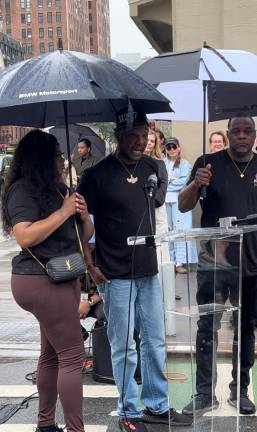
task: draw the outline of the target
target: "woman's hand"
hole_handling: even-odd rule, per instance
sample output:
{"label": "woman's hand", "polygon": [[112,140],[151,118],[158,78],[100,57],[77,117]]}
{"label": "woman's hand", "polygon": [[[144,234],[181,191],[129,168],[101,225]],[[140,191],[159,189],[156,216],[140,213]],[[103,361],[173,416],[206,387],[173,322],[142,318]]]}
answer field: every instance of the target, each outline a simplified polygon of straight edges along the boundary
{"label": "woman's hand", "polygon": [[68,214],[68,217],[72,216],[77,213],[79,213],[82,219],[83,220],[87,218],[88,216],[88,211],[86,203],[84,197],[76,192],[69,196],[67,191],[67,193],[64,199],[61,209]]}
{"label": "woman's hand", "polygon": [[71,194],[70,197],[68,191],[63,201],[63,203],[61,209],[64,213],[68,215],[68,217],[72,216],[77,212],[76,193]]}
{"label": "woman's hand", "polygon": [[76,201],[77,211],[80,215],[80,219],[81,217],[82,221],[86,221],[88,219],[89,215],[87,205],[85,200],[83,196],[78,193],[76,193]]}

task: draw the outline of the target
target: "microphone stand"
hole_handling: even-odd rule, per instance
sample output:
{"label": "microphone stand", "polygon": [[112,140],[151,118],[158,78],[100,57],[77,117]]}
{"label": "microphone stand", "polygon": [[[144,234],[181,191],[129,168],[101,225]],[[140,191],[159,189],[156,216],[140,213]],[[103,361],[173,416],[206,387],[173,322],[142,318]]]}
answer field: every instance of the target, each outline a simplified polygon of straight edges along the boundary
{"label": "microphone stand", "polygon": [[146,239],[146,246],[149,247],[156,248],[156,245],[154,235],[154,231],[152,218],[151,209],[151,199],[153,196],[153,194],[151,190],[149,193],[148,188],[146,184],[145,190],[146,188],[147,206],[148,214],[150,226],[150,236],[147,236]]}

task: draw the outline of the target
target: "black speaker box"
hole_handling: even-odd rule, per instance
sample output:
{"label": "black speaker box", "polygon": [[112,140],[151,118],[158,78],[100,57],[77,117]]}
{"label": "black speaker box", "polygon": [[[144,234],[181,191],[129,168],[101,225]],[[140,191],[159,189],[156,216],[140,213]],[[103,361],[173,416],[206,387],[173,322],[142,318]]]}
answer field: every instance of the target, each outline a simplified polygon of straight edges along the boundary
{"label": "black speaker box", "polygon": [[[110,346],[107,335],[107,324],[99,326],[96,321],[95,327],[92,330],[92,339],[93,361],[93,379],[98,382],[113,384],[115,383],[114,381],[112,368],[111,357],[111,351]],[[140,341],[138,333],[135,331],[134,337],[135,337],[137,353],[138,353],[138,359],[137,368],[135,374],[135,378],[138,384],[142,383],[141,382],[140,351]]]}

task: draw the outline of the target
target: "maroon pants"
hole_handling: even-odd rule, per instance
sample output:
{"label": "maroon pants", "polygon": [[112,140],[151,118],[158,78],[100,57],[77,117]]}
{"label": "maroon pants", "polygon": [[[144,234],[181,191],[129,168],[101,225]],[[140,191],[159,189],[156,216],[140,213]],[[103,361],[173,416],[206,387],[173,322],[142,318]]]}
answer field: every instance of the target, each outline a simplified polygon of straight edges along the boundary
{"label": "maroon pants", "polygon": [[80,287],[78,281],[71,281],[59,284],[52,283],[47,276],[31,275],[12,275],[11,285],[14,298],[22,308],[32,313],[39,321],[41,333],[41,352],[38,364],[37,379],[37,384],[39,396],[38,426],[47,426],[55,424],[55,414],[57,395],[59,395],[63,409],[67,432],[84,432],[82,413],[82,403],[83,399],[82,388],[81,362],[84,352],[84,348],[78,310],[80,298]]}

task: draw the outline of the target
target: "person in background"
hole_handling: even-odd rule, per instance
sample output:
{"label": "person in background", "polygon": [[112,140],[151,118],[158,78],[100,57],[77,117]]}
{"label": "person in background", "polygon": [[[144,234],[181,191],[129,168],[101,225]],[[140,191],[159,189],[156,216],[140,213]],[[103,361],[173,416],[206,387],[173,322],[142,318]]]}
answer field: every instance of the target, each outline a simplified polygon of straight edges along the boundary
{"label": "person in background", "polygon": [[77,145],[77,149],[79,156],[73,158],[72,162],[75,168],[77,174],[78,180],[80,179],[84,171],[94,166],[98,161],[98,159],[92,155],[91,150],[92,145],[90,140],[87,138],[80,138],[80,139]]}
{"label": "person in background", "polygon": [[[165,203],[166,203],[166,206],[168,225],[171,230],[182,229],[180,230],[192,228],[192,212],[181,213],[178,208],[178,194],[183,189],[187,182],[191,172],[191,167],[188,161],[181,158],[181,149],[179,140],[174,137],[167,140],[165,145],[166,155],[164,160],[168,174],[168,185]],[[188,261],[187,259],[186,242],[180,242],[170,243],[170,257],[175,263],[177,273],[186,274],[187,270],[183,264],[190,263],[197,263],[198,259],[197,254],[196,245],[194,241],[190,241],[188,244]]]}
{"label": "person in background", "polygon": [[[164,196],[157,202],[154,197],[158,195],[160,180],[153,196],[150,200],[150,218],[147,211],[149,192],[146,186],[149,176],[154,175],[158,176],[159,170],[157,161],[144,155],[148,137],[148,126],[146,117],[143,113],[123,112],[117,116],[115,135],[118,143],[116,152],[108,156],[83,175],[78,190],[86,198],[90,213],[94,215],[96,238],[96,267],[89,267],[90,274],[94,271],[99,292],[104,296],[104,310],[108,323],[107,332],[111,348],[113,375],[119,392],[118,411],[120,429],[124,432],[148,432],[145,423],[162,423],[173,426],[187,426],[192,423],[191,419],[178,413],[174,409],[169,408],[168,383],[163,371],[165,362],[165,341],[164,312],[161,288],[159,283],[156,250],[143,244],[134,248],[127,244],[127,237],[133,235],[152,235],[155,228],[155,207],[164,204]],[[138,404],[138,387],[134,377],[137,364],[137,354],[134,333],[135,328],[140,334],[140,340],[142,387],[141,400],[145,407],[144,411]],[[154,321],[153,316],[159,317]]]}
{"label": "person in background", "polygon": [[161,154],[164,155],[165,151],[165,137],[162,131],[160,130],[156,130],[157,143],[159,147]]}
{"label": "person in background", "polygon": [[3,190],[1,206],[4,233],[8,235],[12,231],[22,250],[12,261],[12,271],[11,288],[15,301],[24,309],[32,313],[39,322],[41,338],[41,351],[37,372],[37,385],[39,396],[38,421],[36,432],[60,432],[64,430],[55,425],[55,413],[58,394],[59,395],[68,432],[84,432],[84,424],[82,414],[82,403],[83,399],[82,388],[81,363],[84,353],[84,348],[78,311],[80,296],[80,285],[77,279],[56,284],[51,281],[44,268],[48,260],[55,257],[63,256],[80,251],[79,243],[74,226],[74,215],[78,220],[78,228],[81,228],[83,244],[93,234],[93,228],[84,198],[76,192],[68,197],[67,188],[62,179],[64,161],[56,138],[52,135],[39,130],[33,130],[23,137],[19,143],[14,155]]}
{"label": "person in background", "polygon": [[[167,190],[168,179],[166,167],[164,162],[162,156],[159,146],[157,142],[157,133],[149,128],[147,145],[144,152],[146,155],[156,160],[158,164],[159,170],[159,178],[161,182],[158,193],[162,195],[161,199],[165,198]],[[155,209],[156,223],[156,234],[162,234],[168,231],[167,215],[166,212],[165,203]]]}
{"label": "person in background", "polygon": [[228,141],[226,135],[221,131],[217,131],[212,133],[211,132],[209,139],[209,147],[210,153],[214,153],[223,150],[228,147]]}

